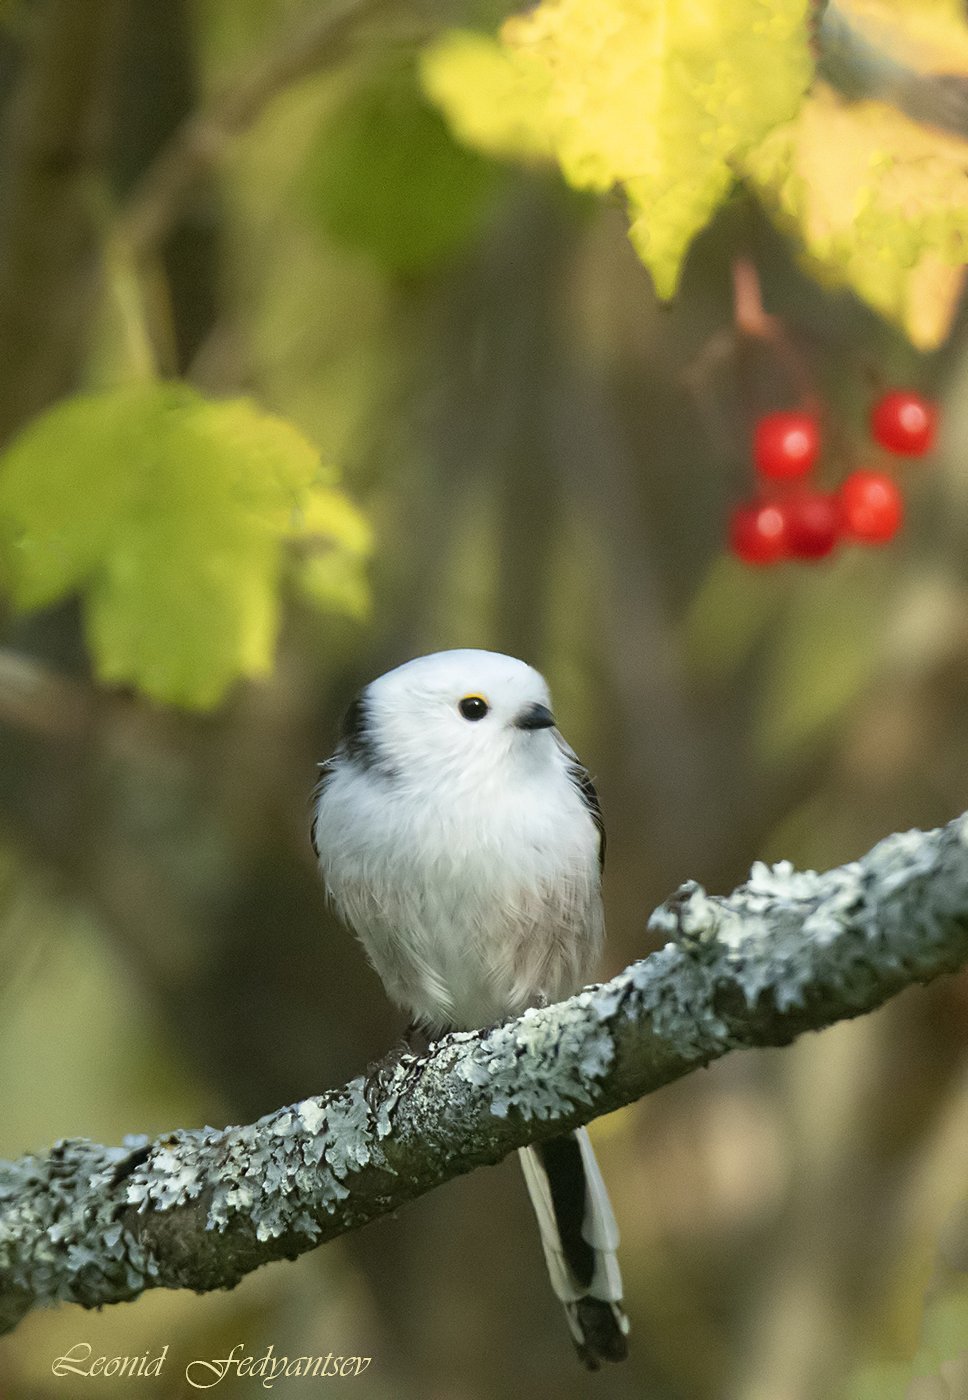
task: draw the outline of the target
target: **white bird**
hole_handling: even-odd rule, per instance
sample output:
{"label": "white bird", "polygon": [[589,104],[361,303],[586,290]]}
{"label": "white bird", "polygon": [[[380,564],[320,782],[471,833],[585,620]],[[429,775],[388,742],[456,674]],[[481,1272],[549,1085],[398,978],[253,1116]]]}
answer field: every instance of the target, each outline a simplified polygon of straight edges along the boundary
{"label": "white bird", "polygon": [[[600,886],[605,837],[597,795],[587,772],[555,727],[547,684],[537,671],[515,658],[483,650],[455,650],[418,657],[368,684],[349,708],[335,755],[323,765],[311,834],[327,889],[339,914],[358,936],[390,997],[432,1038],[452,1029],[474,1030],[570,995],[593,977],[605,933]],[[587,1133],[582,1128],[520,1152],[553,1287],[564,1305],[579,1355],[590,1368],[626,1357],[628,1327],[617,1260],[618,1231]]]}

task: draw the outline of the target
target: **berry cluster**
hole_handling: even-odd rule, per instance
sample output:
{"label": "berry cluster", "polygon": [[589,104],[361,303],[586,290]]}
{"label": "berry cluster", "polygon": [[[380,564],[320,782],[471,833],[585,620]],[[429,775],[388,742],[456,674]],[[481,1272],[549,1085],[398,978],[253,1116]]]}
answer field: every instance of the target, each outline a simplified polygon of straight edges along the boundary
{"label": "berry cluster", "polygon": [[[821,452],[820,424],[810,412],[786,411],[763,416],[755,426],[752,457],[762,487],[759,499],[735,507],[730,520],[729,543],[732,554],[750,565],[768,565],[784,559],[816,560],[828,556],[842,539],[871,545],[888,541],[897,533],[903,518],[903,497],[891,474],[868,468],[851,471],[835,492],[825,492],[807,482]],[[937,425],[936,404],[910,390],[892,390],[878,400],[870,415],[870,433],[875,442],[895,456],[917,457],[927,453],[933,444]]]}

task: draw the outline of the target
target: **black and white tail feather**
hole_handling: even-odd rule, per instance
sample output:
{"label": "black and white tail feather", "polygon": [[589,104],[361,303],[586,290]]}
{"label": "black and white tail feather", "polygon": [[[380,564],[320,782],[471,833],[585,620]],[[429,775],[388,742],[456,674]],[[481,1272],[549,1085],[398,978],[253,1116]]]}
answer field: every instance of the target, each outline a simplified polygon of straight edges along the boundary
{"label": "black and white tail feather", "polygon": [[564,1306],[567,1320],[579,1357],[590,1370],[597,1370],[603,1360],[622,1361],[627,1355],[628,1320],[622,1307],[623,1291],[617,1256],[619,1234],[605,1187],[586,1129],[582,1128],[542,1144],[521,1148],[519,1154],[527,1188],[534,1208],[552,1287]]}

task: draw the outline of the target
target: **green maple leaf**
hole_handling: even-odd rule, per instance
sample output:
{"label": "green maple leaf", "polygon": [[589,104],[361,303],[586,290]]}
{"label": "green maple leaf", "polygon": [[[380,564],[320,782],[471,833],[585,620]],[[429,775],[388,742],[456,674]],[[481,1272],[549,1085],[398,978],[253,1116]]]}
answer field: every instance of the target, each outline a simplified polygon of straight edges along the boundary
{"label": "green maple leaf", "polygon": [[[269,671],[278,627],[286,540],[299,536],[328,534],[337,553],[345,546],[347,573],[355,578],[366,545],[364,524],[345,497],[324,481],[317,453],[295,428],[244,400],[210,402],[182,384],[150,384],[73,398],[58,405],[29,426],[0,459],[0,553],[14,606],[29,611],[79,592],[97,673],[103,681],[135,685],[156,700],[199,708],[217,705],[235,679]],[[326,602],[339,607],[335,588]]]}

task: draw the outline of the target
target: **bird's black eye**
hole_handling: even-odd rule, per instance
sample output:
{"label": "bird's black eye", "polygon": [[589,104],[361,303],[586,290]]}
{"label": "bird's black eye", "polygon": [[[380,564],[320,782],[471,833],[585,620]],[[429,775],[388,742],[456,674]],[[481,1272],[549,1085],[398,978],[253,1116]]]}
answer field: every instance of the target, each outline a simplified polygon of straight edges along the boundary
{"label": "bird's black eye", "polygon": [[461,699],[458,706],[459,711],[464,718],[471,721],[477,721],[483,719],[489,711],[489,707],[486,701],[479,695],[468,695]]}

